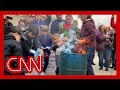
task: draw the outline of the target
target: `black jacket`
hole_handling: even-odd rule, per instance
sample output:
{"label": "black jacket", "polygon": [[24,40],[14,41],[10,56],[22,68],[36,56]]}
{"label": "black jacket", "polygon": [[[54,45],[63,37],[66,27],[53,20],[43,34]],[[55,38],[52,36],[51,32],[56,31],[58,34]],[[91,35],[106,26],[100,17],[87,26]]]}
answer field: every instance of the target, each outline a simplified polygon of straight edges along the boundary
{"label": "black jacket", "polygon": [[[31,56],[30,51],[30,49],[37,50],[37,48],[41,47],[41,45],[37,36],[36,38],[32,39],[28,36],[28,32],[27,32],[25,33],[24,34],[24,35],[26,39],[22,39],[21,41],[22,51],[22,55],[26,58],[24,59],[29,59],[26,57]],[[33,41],[33,42],[32,43],[32,41]]]}
{"label": "black jacket", "polygon": [[[18,42],[16,40],[13,36],[8,35],[4,35],[4,69],[5,73],[8,73],[6,69],[5,65],[7,58],[9,58],[11,56],[18,56],[22,55],[22,51],[21,44]],[[17,66],[17,62],[13,62],[12,65],[13,68],[16,68]]]}

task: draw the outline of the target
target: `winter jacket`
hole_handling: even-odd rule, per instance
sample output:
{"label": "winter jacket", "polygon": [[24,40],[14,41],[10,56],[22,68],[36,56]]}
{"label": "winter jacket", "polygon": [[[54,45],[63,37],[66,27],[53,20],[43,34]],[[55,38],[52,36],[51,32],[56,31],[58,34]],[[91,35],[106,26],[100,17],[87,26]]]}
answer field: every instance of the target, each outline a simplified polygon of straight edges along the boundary
{"label": "winter jacket", "polygon": [[56,19],[56,20],[53,21],[51,25],[50,33],[52,34],[56,33],[60,33],[61,32],[60,29],[60,24],[65,22],[64,21],[63,19],[61,20]]}
{"label": "winter jacket", "polygon": [[28,32],[27,32],[23,35],[27,38],[26,39],[22,39],[21,41],[22,51],[23,56],[27,58],[26,59],[28,58],[26,57],[31,55],[30,50],[31,49],[36,50],[38,50],[36,49],[41,47],[40,41],[39,43],[38,37],[37,37],[33,39],[30,38],[28,34]]}
{"label": "winter jacket", "polygon": [[97,41],[96,50],[98,51],[102,51],[103,53],[104,49],[105,43],[106,38],[104,32],[100,31],[99,30],[99,35],[96,40]]}
{"label": "winter jacket", "polygon": [[43,48],[44,46],[44,48],[48,46],[51,47],[52,45],[52,36],[51,38],[50,34],[44,35],[45,34],[41,34],[39,37],[39,41],[41,44]]}
{"label": "winter jacket", "polygon": [[113,45],[114,35],[112,31],[110,31],[105,34],[108,34],[109,38],[107,40],[106,38],[105,45],[109,46],[110,49],[113,49]]}
{"label": "winter jacket", "polygon": [[89,20],[88,20],[84,22],[83,23],[81,27],[80,36],[80,38],[86,37],[87,38],[91,41],[90,42],[88,46],[89,47],[96,47],[96,30],[98,29],[96,29],[94,21],[91,19]]}
{"label": "winter jacket", "polygon": [[[11,56],[21,56],[22,55],[22,51],[21,44],[18,42],[16,40],[13,36],[9,35],[4,35],[4,64],[6,63],[6,60]],[[17,61],[16,61],[12,63],[12,67],[15,68],[17,67]],[[4,71],[5,73],[9,73],[6,69],[5,65],[4,65]]]}

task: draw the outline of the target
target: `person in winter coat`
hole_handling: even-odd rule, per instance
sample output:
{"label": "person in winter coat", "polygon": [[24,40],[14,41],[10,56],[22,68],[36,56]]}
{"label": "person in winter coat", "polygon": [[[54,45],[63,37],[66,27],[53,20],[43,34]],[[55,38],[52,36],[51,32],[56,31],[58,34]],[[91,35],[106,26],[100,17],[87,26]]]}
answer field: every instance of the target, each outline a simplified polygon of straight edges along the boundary
{"label": "person in winter coat", "polygon": [[116,24],[114,18],[115,20],[115,16],[113,14],[111,18],[110,24],[113,29],[114,37],[113,44],[112,57],[112,66],[109,68],[114,68],[115,71],[116,69]]}
{"label": "person in winter coat", "polygon": [[61,38],[67,37],[68,38],[68,42],[74,44],[76,39],[77,39],[76,32],[70,28],[72,28],[72,26],[73,16],[71,15],[66,15],[65,18],[65,22],[62,26],[61,31],[62,36],[61,34]]}
{"label": "person in winter coat", "polygon": [[56,17],[57,19],[52,22],[50,32],[52,34],[56,33],[60,33],[61,32],[60,29],[61,24],[64,23],[64,18],[63,20],[62,15],[56,15]]}
{"label": "person in winter coat", "polygon": [[39,41],[41,44],[42,48],[44,52],[44,65],[43,72],[45,73],[49,62],[50,52],[50,50],[52,46],[52,38],[50,34],[49,33],[49,27],[47,25],[43,25],[41,28],[42,33],[39,37]]}
{"label": "person in winter coat", "polygon": [[97,42],[96,49],[98,53],[99,63],[99,68],[100,66],[99,70],[102,70],[103,68],[103,63],[104,55],[104,51],[105,47],[104,49],[105,45],[105,39],[106,41],[105,31],[105,26],[104,25],[100,25],[98,29],[99,34],[98,35],[96,39]]}
{"label": "person in winter coat", "polygon": [[106,37],[105,46],[105,50],[104,54],[105,64],[104,63],[105,67],[105,71],[106,71],[110,70],[108,69],[110,66],[110,58],[113,47],[113,40],[114,38],[113,33],[110,28],[109,25],[107,28],[106,26],[105,33]]}
{"label": "person in winter coat", "polygon": [[41,44],[40,44],[38,36],[39,32],[39,28],[35,25],[31,25],[28,29],[28,30],[25,34],[24,32],[24,37],[27,39],[21,40],[22,50],[22,54],[26,60],[28,60],[28,56],[34,56],[34,54],[33,49],[35,51],[40,48],[41,49],[40,53],[43,54],[43,52],[41,48]]}
{"label": "person in winter coat", "polygon": [[[22,49],[20,41],[21,43],[21,39],[24,39],[22,34],[21,33],[21,29],[19,27],[13,26],[11,27],[10,28],[9,32],[6,32],[9,34],[5,35],[4,36],[4,74],[7,75],[13,75],[17,74],[21,75],[19,74],[24,75],[25,73],[24,72],[20,73],[10,73],[6,68],[5,63],[6,65],[6,60],[11,56],[22,56]],[[11,66],[13,68],[17,68],[18,67],[17,60],[13,62],[12,61]]]}
{"label": "person in winter coat", "polygon": [[[89,39],[90,41],[89,45],[86,47],[87,55],[87,70],[86,75],[94,75],[94,73],[93,69],[92,64],[94,57],[95,52],[93,51],[95,51],[96,43],[96,30],[98,29],[96,29],[94,21],[91,17],[91,15],[79,15],[79,17],[83,23],[82,24],[80,34],[80,38],[84,38],[84,37]],[[85,40],[84,39],[79,41],[81,42],[79,43],[84,44]]]}

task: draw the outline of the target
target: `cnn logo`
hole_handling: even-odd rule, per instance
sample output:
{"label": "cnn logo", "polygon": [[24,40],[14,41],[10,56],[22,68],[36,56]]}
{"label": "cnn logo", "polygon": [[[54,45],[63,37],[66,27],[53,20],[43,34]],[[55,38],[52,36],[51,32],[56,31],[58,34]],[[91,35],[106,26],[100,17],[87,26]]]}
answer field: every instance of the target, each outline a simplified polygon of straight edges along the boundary
{"label": "cnn logo", "polygon": [[[5,65],[7,70],[9,71],[7,72],[14,73],[22,73],[24,68],[24,71],[25,69],[27,73],[31,73],[33,70],[34,67],[35,69],[38,73],[40,73],[42,72],[43,64],[43,56],[38,56],[37,60],[34,60],[36,59],[32,56],[29,56],[27,61],[25,60],[23,56],[17,56],[19,57],[15,56],[10,56],[12,57],[9,57],[6,61]],[[14,62],[17,62],[17,66],[18,67],[14,68],[10,65]]]}

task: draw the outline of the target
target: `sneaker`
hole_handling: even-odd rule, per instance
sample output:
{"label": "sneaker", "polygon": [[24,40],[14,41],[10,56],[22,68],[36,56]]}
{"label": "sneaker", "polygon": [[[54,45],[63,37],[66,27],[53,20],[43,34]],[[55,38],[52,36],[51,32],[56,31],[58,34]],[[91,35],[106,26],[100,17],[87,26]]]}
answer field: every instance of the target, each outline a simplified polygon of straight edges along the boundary
{"label": "sneaker", "polygon": [[116,67],[113,69],[116,70]]}
{"label": "sneaker", "polygon": [[114,68],[112,65],[110,68]]}
{"label": "sneaker", "polygon": [[109,71],[106,67],[105,71]]}
{"label": "sneaker", "polygon": [[99,68],[99,70],[102,70],[104,68]]}

